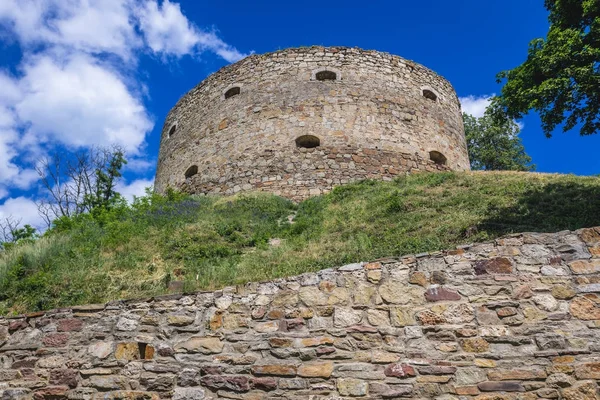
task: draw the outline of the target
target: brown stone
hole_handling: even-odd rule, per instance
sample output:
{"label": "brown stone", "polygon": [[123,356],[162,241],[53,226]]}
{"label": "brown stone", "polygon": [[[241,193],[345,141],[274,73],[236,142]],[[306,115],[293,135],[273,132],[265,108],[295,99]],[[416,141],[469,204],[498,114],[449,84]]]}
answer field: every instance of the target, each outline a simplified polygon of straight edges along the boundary
{"label": "brown stone", "polygon": [[274,297],[271,304],[275,307],[290,306],[296,306],[298,302],[298,292],[289,290],[287,291],[282,291],[277,293]]}
{"label": "brown stone", "polygon": [[269,341],[270,346],[273,347],[279,348],[284,347],[290,347],[293,345],[294,341],[293,339],[287,338],[270,338]]}
{"label": "brown stone", "polygon": [[250,382],[248,377],[239,375],[232,376],[222,375],[210,375],[201,377],[201,382],[203,386],[207,387],[213,390],[227,390],[239,392],[245,392],[250,390]]}
{"label": "brown stone", "polygon": [[50,384],[60,386],[67,386],[71,388],[77,387],[79,374],[77,370],[71,369],[54,369],[50,371],[50,376],[49,380]]}
{"label": "brown stone", "polygon": [[557,285],[552,287],[552,291],[551,294],[556,298],[562,300],[567,300],[573,298],[577,293],[577,292],[573,287],[562,285]]}
{"label": "brown stone", "polygon": [[595,381],[582,381],[584,382],[579,382],[572,386],[573,387],[563,389],[561,392],[563,400],[596,400],[600,399],[600,395],[599,391],[598,386]]}
{"label": "brown stone", "polygon": [[587,363],[583,364],[575,365],[575,373],[577,378],[581,380],[588,379],[595,379],[600,380],[600,362],[593,362],[591,363]]}
{"label": "brown stone", "polygon": [[482,368],[495,368],[497,364],[496,361],[487,359],[475,359],[474,362],[475,365]]}
{"label": "brown stone", "polygon": [[364,265],[364,268],[367,270],[378,270],[382,268],[382,264],[379,262],[372,262]]}
{"label": "brown stone", "polygon": [[476,395],[480,393],[478,387],[474,385],[470,386],[463,386],[455,387],[455,390],[456,394],[461,395]]}
{"label": "brown stone", "polygon": [[482,394],[475,397],[474,396],[474,400],[515,400],[516,398],[514,395],[510,394]]}
{"label": "brown stone", "polygon": [[[93,400],[160,400],[159,395],[155,393],[144,391],[122,390],[115,391],[105,392],[98,393],[94,395]],[[182,399],[180,397],[178,400]]]}
{"label": "brown stone", "polygon": [[26,329],[24,328],[30,327],[29,326],[25,320],[17,320],[15,321],[11,321],[8,326],[8,333],[12,333],[21,329]]}
{"label": "brown stone", "polygon": [[58,320],[57,325],[57,331],[62,332],[77,331],[81,331],[81,330],[83,326],[83,322],[79,319],[73,318],[69,318],[67,319],[62,319]]}
{"label": "brown stone", "polygon": [[260,390],[265,391],[269,391],[277,389],[277,381],[275,378],[267,377],[261,377],[257,378],[252,378],[250,381],[250,385],[252,389]]}
{"label": "brown stone", "polygon": [[228,126],[228,120],[226,119],[224,119],[219,123],[218,128],[220,130],[226,129]]}
{"label": "brown stone", "polygon": [[293,365],[277,364],[272,364],[270,365],[256,365],[252,367],[252,373],[256,375],[263,375],[286,376],[296,376],[297,367]]}
{"label": "brown stone", "polygon": [[189,353],[194,353],[211,354],[220,353],[223,349],[224,344],[218,338],[214,337],[193,337],[189,339],[178,343],[174,347],[175,351],[179,351],[182,350]]}
{"label": "brown stone", "polygon": [[419,285],[425,288],[428,284],[427,276],[422,272],[418,271],[411,274],[410,275],[409,279],[409,283]]}
{"label": "brown stone", "polygon": [[283,310],[277,309],[273,309],[275,310],[271,310],[266,314],[267,318],[272,320],[281,319],[285,317],[285,314]]}
{"label": "brown stone", "polygon": [[222,327],[223,325],[223,312],[221,311],[216,311],[209,321],[209,328],[214,331]]}
{"label": "brown stone", "polygon": [[323,345],[330,345],[334,343],[334,339],[330,337],[315,337],[313,338],[309,338],[301,339],[300,343],[301,343],[302,346],[307,347],[311,347]]}
{"label": "brown stone", "polygon": [[420,312],[417,314],[417,318],[422,325],[437,325],[446,323],[446,318],[434,312],[429,310],[425,310],[425,311]]}
{"label": "brown stone", "polygon": [[477,385],[480,390],[486,392],[524,392],[525,390],[524,386],[520,382],[500,381],[502,382],[488,381],[486,382],[482,382]]}
{"label": "brown stone", "polygon": [[454,331],[457,337],[470,337],[477,336],[478,332],[476,329],[461,328]]}
{"label": "brown stone", "polygon": [[469,338],[461,340],[461,345],[464,351],[474,353],[481,353],[489,351],[489,343],[485,339],[478,337],[473,338]]}
{"label": "brown stone", "polygon": [[531,298],[533,296],[533,292],[529,286],[527,285],[522,285],[514,289],[512,298],[518,300]]}
{"label": "brown stone", "polygon": [[297,375],[304,377],[312,378],[316,377],[323,378],[329,378],[333,371],[333,367],[334,367],[332,362],[325,362],[323,363],[319,363],[303,364],[299,367],[297,371]]}
{"label": "brown stone", "polygon": [[580,260],[574,261],[568,264],[573,274],[592,274],[600,272],[600,259],[593,259],[591,260]]}
{"label": "brown stone", "polygon": [[595,227],[597,228],[585,228],[580,230],[579,233],[580,238],[587,244],[589,245],[593,245],[599,243],[600,243],[600,228]]}
{"label": "brown stone", "polygon": [[516,380],[541,380],[546,379],[547,375],[545,371],[537,369],[496,369],[494,370],[490,370],[487,375],[489,380],[495,381]]}
{"label": "brown stone", "polygon": [[487,260],[481,260],[476,262],[474,267],[476,275],[491,274],[509,274],[513,273],[513,267],[511,262],[509,259],[502,257],[498,257]]}
{"label": "brown stone", "polygon": [[384,370],[384,374],[389,377],[406,378],[417,376],[413,367],[407,364],[403,363],[394,363],[386,366]]}
{"label": "brown stone", "polygon": [[455,373],[457,368],[452,366],[445,366],[442,365],[438,366],[428,366],[418,367],[417,369],[420,374],[427,375],[442,375],[453,374]]}
{"label": "brown stone", "polygon": [[49,334],[45,336],[42,340],[42,341],[46,346],[51,347],[61,347],[65,346],[69,338],[69,334],[65,333],[52,333],[54,334]]}
{"label": "brown stone", "polygon": [[588,295],[577,297],[572,300],[569,308],[572,315],[576,318],[583,320],[600,320],[600,297],[594,294],[588,294]]}
{"label": "brown stone", "polygon": [[67,392],[69,388],[68,386],[47,386],[47,387],[35,391],[33,396],[34,400],[60,400],[67,399]]}
{"label": "brown stone", "polygon": [[513,307],[503,307],[496,310],[497,314],[500,318],[503,318],[515,315],[517,314],[517,310]]}
{"label": "brown stone", "polygon": [[132,360],[136,360],[140,358],[140,352],[139,347],[137,342],[126,342],[124,343],[118,343],[115,352],[115,358],[118,360],[126,360],[130,361]]}
{"label": "brown stone", "polygon": [[421,383],[445,383],[449,382],[452,377],[453,376],[435,375],[424,375],[422,376],[418,376],[416,382]]}
{"label": "brown stone", "polygon": [[443,287],[435,287],[429,289],[425,292],[425,296],[426,300],[430,302],[447,301],[456,301],[461,300],[461,296],[457,293],[453,291],[447,289]]}
{"label": "brown stone", "polygon": [[415,325],[416,321],[414,317],[414,307],[390,307],[390,320],[392,325],[398,327],[402,327],[406,326]]}
{"label": "brown stone", "polygon": [[172,314],[167,316],[167,322],[169,325],[181,327],[182,326],[186,326],[192,324],[195,320],[195,316],[180,314]]}

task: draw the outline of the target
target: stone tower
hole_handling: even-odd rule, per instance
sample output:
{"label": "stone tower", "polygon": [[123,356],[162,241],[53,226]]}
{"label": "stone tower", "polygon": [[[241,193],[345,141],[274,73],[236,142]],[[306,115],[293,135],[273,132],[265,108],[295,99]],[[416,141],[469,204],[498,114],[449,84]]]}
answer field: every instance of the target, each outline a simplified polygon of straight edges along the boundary
{"label": "stone tower", "polygon": [[469,164],[460,105],[456,93],[448,81],[423,66],[390,54],[345,47],[308,47],[287,49],[262,55],[252,55],[213,74],[181,98],[168,115],[162,131],[155,186],[160,194],[170,187],[193,193],[234,193],[244,190],[263,190],[297,200],[325,192],[337,185],[368,178],[387,179],[412,171],[469,170]]}

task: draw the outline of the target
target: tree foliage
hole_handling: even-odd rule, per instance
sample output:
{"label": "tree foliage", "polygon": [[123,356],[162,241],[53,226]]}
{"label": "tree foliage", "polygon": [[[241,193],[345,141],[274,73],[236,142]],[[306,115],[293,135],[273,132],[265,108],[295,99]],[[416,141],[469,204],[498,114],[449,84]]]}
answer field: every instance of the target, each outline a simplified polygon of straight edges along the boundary
{"label": "tree foliage", "polygon": [[38,210],[49,226],[54,219],[73,217],[84,213],[97,212],[101,209],[108,209],[121,199],[115,188],[118,180],[121,176],[121,169],[127,163],[123,150],[118,147],[108,148],[95,147],[91,149],[78,152],[72,155],[56,153],[52,157],[41,160],[38,164],[37,170],[42,182],[48,193],[48,198],[38,203]]}
{"label": "tree foliage", "polygon": [[523,145],[518,135],[520,131],[519,126],[511,119],[495,119],[492,114],[492,109],[488,108],[484,116],[479,118],[463,113],[463,117],[468,150],[472,169],[477,170],[506,170],[529,171],[536,169],[531,163],[531,158],[526,153]]}
{"label": "tree foliage", "polygon": [[30,225],[26,224],[20,228],[21,220],[16,218],[9,216],[0,220],[0,249],[6,250],[21,242],[35,240],[37,237],[36,229]]}
{"label": "tree foliage", "polygon": [[563,131],[568,131],[580,125],[580,135],[596,134],[600,128],[600,0],[545,0],[545,6],[549,13],[550,28],[546,38],[535,39],[530,43],[527,60],[521,65],[511,70],[500,72],[497,76],[499,82],[505,81],[501,94],[495,100],[499,110],[503,110],[509,118],[518,119],[532,110],[539,112],[544,133],[549,137],[557,126],[562,125]]}

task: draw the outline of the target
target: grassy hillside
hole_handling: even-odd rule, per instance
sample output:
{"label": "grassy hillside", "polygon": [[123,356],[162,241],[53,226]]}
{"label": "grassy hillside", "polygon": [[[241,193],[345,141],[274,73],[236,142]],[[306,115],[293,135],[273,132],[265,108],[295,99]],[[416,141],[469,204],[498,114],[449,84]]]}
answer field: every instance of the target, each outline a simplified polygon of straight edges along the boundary
{"label": "grassy hillside", "polygon": [[337,188],[327,195],[310,199],[298,205],[278,197],[265,194],[250,194],[227,197],[180,198],[169,200],[153,196],[145,198],[130,207],[121,207],[100,218],[82,218],[62,225],[34,243],[22,244],[0,254],[0,314],[17,313],[77,304],[102,302],[114,299],[138,297],[164,293],[171,280],[185,281],[185,290],[209,289],[256,280],[263,280],[388,256],[395,256],[450,248],[458,244],[487,240],[512,232],[531,231],[555,231],[600,225],[600,178],[520,173],[440,173],[435,174],[418,174],[388,182],[367,181]]}

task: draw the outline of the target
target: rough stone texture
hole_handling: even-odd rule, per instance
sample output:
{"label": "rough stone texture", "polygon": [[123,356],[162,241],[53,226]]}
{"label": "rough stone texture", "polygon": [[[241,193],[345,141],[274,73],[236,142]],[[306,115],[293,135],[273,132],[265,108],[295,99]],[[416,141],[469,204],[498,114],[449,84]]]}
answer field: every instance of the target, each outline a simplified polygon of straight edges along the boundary
{"label": "rough stone texture", "polygon": [[[147,300],[115,302],[100,306],[82,306],[0,319],[0,399],[131,400],[189,399],[288,400],[394,399],[399,398],[454,400],[523,400],[546,399],[589,400],[600,398],[600,295],[589,292],[589,286],[600,282],[600,272],[586,266],[599,262],[600,229],[586,229],[575,232],[513,235],[490,243],[463,246],[456,250],[348,266],[269,282],[248,284],[212,292],[158,297]],[[567,248],[576,248],[580,258],[562,257]],[[559,274],[548,275],[548,261]],[[369,279],[372,271],[380,271],[377,280]],[[540,268],[522,268],[525,254],[527,265]]]}
{"label": "rough stone texture", "polygon": [[[213,74],[181,98],[168,115],[163,128],[154,189],[161,193],[171,187],[197,194],[212,193],[232,194],[244,190],[267,191],[297,200],[326,192],[336,185],[367,178],[388,179],[410,171],[469,170],[469,165],[460,105],[454,89],[445,79],[423,66],[390,54],[345,47],[307,47],[288,49],[262,55],[252,55]],[[301,148],[296,145],[296,139],[306,134],[320,138],[320,145],[313,148]],[[315,79],[315,71],[329,70],[337,73],[337,80],[319,81]],[[447,159],[442,165],[431,160],[431,151],[442,153]],[[240,87],[240,94],[225,99],[224,92],[233,87]],[[186,179],[186,173],[191,166],[197,166],[197,174]],[[424,90],[435,93],[438,99],[432,100],[424,96]]]}

